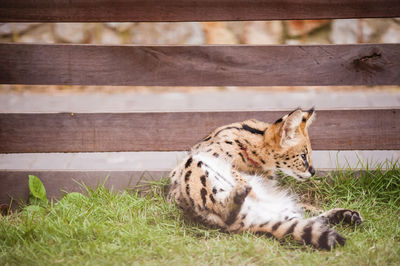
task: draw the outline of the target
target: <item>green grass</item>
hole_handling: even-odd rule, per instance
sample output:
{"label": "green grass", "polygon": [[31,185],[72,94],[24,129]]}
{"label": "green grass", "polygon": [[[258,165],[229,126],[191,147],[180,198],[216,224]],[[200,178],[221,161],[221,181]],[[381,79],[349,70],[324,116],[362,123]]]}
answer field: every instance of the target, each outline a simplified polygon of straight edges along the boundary
{"label": "green grass", "polygon": [[385,173],[380,170],[357,173],[350,171],[342,172],[330,177],[317,178],[301,183],[285,178],[282,184],[302,195],[305,200],[312,202],[326,210],[336,207],[344,207],[359,210],[364,219],[362,226],[357,228],[337,226],[337,230],[348,239],[346,245],[330,251],[322,251],[298,244],[289,239],[282,242],[247,233],[241,234],[227,234],[185,222],[179,210],[165,202],[164,191],[165,180],[151,184],[148,193],[144,196],[137,192],[113,193],[101,186],[94,190],[88,189],[86,196],[76,193],[68,194],[58,202],[39,205],[30,205],[18,212],[0,218],[0,265],[79,265],[83,264],[96,265],[112,265],[116,264],[151,265],[167,264],[174,265],[207,265],[212,264],[221,265],[261,265],[291,264],[300,265],[400,265],[400,166],[398,162],[380,166],[386,168]]}

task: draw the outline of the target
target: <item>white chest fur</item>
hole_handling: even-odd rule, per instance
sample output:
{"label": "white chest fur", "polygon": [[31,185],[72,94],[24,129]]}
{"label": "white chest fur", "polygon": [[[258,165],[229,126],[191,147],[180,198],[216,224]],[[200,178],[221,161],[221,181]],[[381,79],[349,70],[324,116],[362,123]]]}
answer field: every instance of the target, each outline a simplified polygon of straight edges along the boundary
{"label": "white chest fur", "polygon": [[246,222],[253,224],[258,224],[273,220],[284,220],[297,217],[298,219],[303,215],[300,209],[297,205],[296,199],[285,190],[278,187],[274,181],[266,180],[259,176],[244,175],[249,182],[256,197],[247,197],[242,207],[240,214],[246,214]]}
{"label": "white chest fur", "polygon": [[[258,224],[272,220],[282,220],[296,217],[300,218],[302,215],[301,210],[297,207],[297,203],[294,197],[284,190],[279,188],[274,181],[268,180],[260,176],[243,174],[243,176],[248,182],[252,188],[253,194],[255,197],[248,196],[241,208],[240,215],[246,215],[245,222],[251,224]],[[229,195],[236,183],[234,178],[231,173],[232,165],[228,162],[222,159],[214,157],[206,153],[193,154],[193,158],[197,161],[203,161],[202,168],[209,173],[208,178],[212,185],[212,187],[218,190],[218,192],[215,196],[217,200],[224,201]]]}

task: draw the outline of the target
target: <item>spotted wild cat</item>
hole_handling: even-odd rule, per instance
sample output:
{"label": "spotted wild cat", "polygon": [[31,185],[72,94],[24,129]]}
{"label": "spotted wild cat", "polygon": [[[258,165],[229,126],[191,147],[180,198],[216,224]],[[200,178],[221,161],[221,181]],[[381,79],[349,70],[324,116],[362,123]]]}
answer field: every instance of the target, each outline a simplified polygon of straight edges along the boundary
{"label": "spotted wild cat", "polygon": [[289,234],[296,240],[323,249],[329,250],[337,244],[344,245],[346,239],[329,226],[340,222],[359,225],[363,221],[358,212],[341,208],[333,209],[311,218],[304,218],[302,209],[295,196],[277,185],[275,178],[276,172],[280,171],[301,181],[308,179],[315,174],[311,157],[311,147],[308,135],[308,129],[315,117],[315,110],[305,111],[298,109],[281,118],[271,125],[254,119],[219,127],[191,149],[189,155],[170,174],[171,184],[168,199],[174,202],[183,210],[185,215],[206,225],[229,232],[237,232],[248,231],[265,234],[279,239]]}

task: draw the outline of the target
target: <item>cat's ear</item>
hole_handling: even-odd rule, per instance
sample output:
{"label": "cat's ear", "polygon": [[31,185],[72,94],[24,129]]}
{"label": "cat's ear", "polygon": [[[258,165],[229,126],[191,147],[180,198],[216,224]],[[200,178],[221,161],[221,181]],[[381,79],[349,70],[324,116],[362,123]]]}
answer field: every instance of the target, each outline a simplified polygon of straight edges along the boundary
{"label": "cat's ear", "polygon": [[313,108],[309,110],[305,112],[304,111],[303,118],[303,122],[305,119],[306,127],[307,128],[312,124],[316,117],[316,113],[314,109],[315,108]]}
{"label": "cat's ear", "polygon": [[280,140],[280,144],[283,148],[284,147],[292,146],[298,143],[300,128],[299,130],[300,125],[302,122],[303,118],[303,114],[302,110],[298,109],[295,110],[282,118],[280,123],[282,123],[282,124],[278,132]]}

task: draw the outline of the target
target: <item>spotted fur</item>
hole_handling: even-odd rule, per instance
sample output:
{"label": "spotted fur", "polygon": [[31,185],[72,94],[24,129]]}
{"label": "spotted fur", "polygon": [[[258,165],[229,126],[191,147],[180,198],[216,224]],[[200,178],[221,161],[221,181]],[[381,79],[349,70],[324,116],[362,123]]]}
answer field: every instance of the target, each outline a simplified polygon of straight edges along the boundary
{"label": "spotted fur", "polygon": [[360,225],[362,219],[358,212],[345,209],[334,209],[311,218],[304,218],[302,209],[296,197],[278,186],[275,180],[276,172],[282,172],[299,180],[303,181],[315,174],[311,157],[312,152],[308,134],[308,128],[311,124],[315,116],[314,110],[304,112],[298,109],[277,120],[272,125],[252,119],[239,123],[235,123],[218,128],[193,147],[189,155],[170,173],[171,183],[168,199],[176,203],[184,212],[187,217],[198,221],[213,228],[219,228],[228,232],[238,232],[249,231],[280,239],[288,235],[292,236],[297,241],[312,245],[318,248],[329,250],[337,244],[343,245],[346,239],[329,226],[341,222]]}

